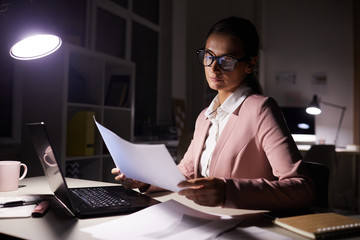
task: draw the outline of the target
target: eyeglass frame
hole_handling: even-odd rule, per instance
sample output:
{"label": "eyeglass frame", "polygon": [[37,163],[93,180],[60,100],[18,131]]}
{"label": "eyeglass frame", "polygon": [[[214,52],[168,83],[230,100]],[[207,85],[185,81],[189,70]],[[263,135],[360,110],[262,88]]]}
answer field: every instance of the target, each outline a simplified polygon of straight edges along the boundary
{"label": "eyeglass frame", "polygon": [[[217,63],[218,62],[220,69],[224,70],[222,71],[230,72],[234,71],[235,67],[238,62],[247,61],[251,60],[252,57],[247,57],[237,58],[233,56],[226,54],[219,56],[217,56],[213,53],[210,51],[204,49],[206,48],[201,48],[196,51],[197,56],[198,56],[199,63],[205,67],[210,67],[216,59]],[[219,64],[219,59],[226,56],[231,58],[234,60],[234,64],[231,70],[223,69],[223,68],[220,62]],[[207,65],[204,65],[203,60],[202,61],[199,57],[199,53],[202,51],[203,52],[205,57],[205,53],[209,53],[211,56],[211,63]]]}

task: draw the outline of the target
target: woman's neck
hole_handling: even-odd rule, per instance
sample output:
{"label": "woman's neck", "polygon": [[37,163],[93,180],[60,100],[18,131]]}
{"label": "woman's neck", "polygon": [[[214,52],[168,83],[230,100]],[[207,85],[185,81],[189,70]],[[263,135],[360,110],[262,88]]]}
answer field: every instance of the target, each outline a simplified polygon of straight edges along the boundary
{"label": "woman's neck", "polygon": [[223,104],[226,100],[231,94],[231,92],[226,92],[218,91],[218,99],[220,104]]}

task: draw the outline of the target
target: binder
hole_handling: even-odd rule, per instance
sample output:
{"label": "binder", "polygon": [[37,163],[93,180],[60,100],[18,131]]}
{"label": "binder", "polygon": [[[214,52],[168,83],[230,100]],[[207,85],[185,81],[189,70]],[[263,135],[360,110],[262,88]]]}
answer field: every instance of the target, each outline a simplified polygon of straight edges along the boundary
{"label": "binder", "polygon": [[320,213],[297,216],[292,217],[278,218],[273,221],[279,226],[311,239],[330,239],[349,236],[360,235],[360,219],[357,219],[339,214],[331,212],[332,213]]}
{"label": "binder", "polygon": [[95,112],[91,111],[79,111],[68,121],[67,130],[67,156],[71,157],[72,156],[89,156],[94,155],[95,129],[95,125],[93,119]]}

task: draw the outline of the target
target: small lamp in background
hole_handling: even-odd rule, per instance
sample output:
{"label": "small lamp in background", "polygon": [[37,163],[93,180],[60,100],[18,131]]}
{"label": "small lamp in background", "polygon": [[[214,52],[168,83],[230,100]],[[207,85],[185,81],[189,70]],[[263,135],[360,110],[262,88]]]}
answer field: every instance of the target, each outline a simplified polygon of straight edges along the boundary
{"label": "small lamp in background", "polygon": [[6,7],[6,13],[2,12],[2,21],[7,19],[8,41],[9,52],[12,57],[19,60],[31,60],[41,58],[51,54],[60,48],[62,42],[61,38],[57,36],[55,28],[50,21],[45,15],[46,13],[38,7],[35,7],[33,1],[20,1],[11,3],[10,1]]}
{"label": "small lamp in background", "polygon": [[335,147],[336,145],[339,134],[342,122],[346,108],[345,106],[341,106],[331,103],[323,101],[320,101],[317,95],[314,95],[312,101],[306,110],[307,113],[313,115],[317,115],[321,114],[321,110],[320,105],[319,103],[333,107],[338,108],[342,110],[338,126],[335,139],[334,142]]}

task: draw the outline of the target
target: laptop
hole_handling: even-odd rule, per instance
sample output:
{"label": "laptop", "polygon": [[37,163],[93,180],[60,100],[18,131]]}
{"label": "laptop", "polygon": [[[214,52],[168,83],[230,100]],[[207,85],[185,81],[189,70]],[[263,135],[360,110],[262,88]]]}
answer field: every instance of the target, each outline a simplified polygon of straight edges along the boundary
{"label": "laptop", "polygon": [[55,156],[46,127],[45,123],[41,122],[39,123],[30,123],[26,124],[28,129],[35,149],[42,166],[50,187],[53,192],[55,197],[69,212],[73,216],[80,218],[100,217],[121,214],[126,214],[140,210],[160,202],[148,196],[135,191],[126,189],[120,185],[97,187],[73,188],[68,187],[63,173],[58,160]]}

